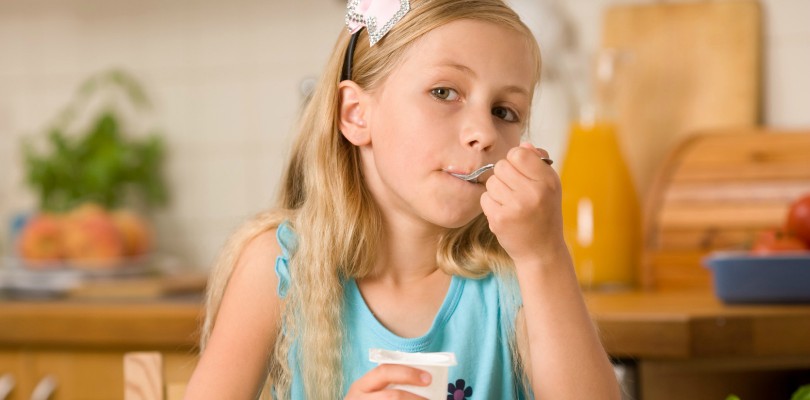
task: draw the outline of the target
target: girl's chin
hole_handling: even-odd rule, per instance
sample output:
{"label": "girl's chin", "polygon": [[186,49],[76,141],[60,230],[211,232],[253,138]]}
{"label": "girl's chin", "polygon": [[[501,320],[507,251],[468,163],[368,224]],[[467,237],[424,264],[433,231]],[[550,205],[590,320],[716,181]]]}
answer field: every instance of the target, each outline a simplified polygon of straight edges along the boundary
{"label": "girl's chin", "polygon": [[435,218],[433,218],[433,223],[439,226],[449,229],[455,229],[463,227],[471,222],[483,212],[479,208],[465,212],[458,209],[442,213]]}

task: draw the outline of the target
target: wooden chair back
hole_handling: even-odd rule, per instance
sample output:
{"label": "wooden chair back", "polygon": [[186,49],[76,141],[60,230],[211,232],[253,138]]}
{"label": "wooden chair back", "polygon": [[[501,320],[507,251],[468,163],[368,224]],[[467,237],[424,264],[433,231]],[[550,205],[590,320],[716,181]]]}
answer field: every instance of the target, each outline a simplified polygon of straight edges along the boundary
{"label": "wooden chair back", "polygon": [[185,383],[167,382],[162,355],[160,352],[131,352],[124,355],[124,400],[182,400],[185,392]]}

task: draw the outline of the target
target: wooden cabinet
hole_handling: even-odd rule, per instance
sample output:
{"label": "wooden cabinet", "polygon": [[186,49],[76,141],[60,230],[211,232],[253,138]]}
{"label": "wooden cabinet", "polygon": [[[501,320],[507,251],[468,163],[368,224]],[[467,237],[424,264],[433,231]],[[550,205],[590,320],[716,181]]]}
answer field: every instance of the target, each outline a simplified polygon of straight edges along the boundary
{"label": "wooden cabinet", "polygon": [[122,398],[124,391],[123,357],[126,352],[143,350],[160,351],[163,355],[166,380],[172,382],[184,382],[188,380],[196,364],[196,346],[200,304],[196,300],[181,303],[108,304],[79,302],[37,303],[0,302],[0,375],[10,373],[16,383],[7,400],[29,400],[38,385],[48,386],[48,380],[54,385],[49,400],[105,400]]}
{"label": "wooden cabinet", "polygon": [[[5,376],[7,380],[4,383],[13,387],[9,399],[22,399],[21,395],[17,395],[22,391],[19,389],[23,376],[23,371],[26,370],[23,360],[22,352],[16,351],[10,351],[6,352],[0,351],[0,376]],[[7,389],[5,386],[0,394],[1,396]],[[8,378],[12,379],[9,382]]]}
{"label": "wooden cabinet", "polygon": [[[0,374],[10,373],[16,382],[8,400],[29,400],[37,385],[50,386],[46,379],[52,383],[52,395],[48,398],[52,400],[68,399],[101,400],[117,399],[123,397],[123,350],[96,351],[98,350],[80,351],[66,350],[24,350],[0,352]],[[165,367],[175,381],[188,381],[196,362],[196,355],[182,352],[163,352]]]}

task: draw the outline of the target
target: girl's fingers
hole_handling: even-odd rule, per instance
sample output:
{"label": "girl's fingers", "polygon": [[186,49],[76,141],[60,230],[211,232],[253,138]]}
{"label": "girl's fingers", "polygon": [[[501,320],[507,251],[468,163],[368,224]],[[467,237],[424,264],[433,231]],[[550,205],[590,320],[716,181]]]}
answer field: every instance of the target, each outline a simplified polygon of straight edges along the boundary
{"label": "girl's fingers", "polygon": [[496,209],[503,205],[493,200],[488,191],[481,195],[480,203],[483,211],[485,215],[490,216]]}
{"label": "girl's fingers", "polygon": [[538,180],[542,179],[545,172],[544,168],[550,167],[542,158],[548,158],[548,154],[545,150],[536,148],[527,142],[523,142],[520,146],[509,151],[507,155],[507,159],[516,169],[519,173],[532,180]]}
{"label": "girl's fingers", "polygon": [[494,175],[488,179],[485,184],[486,188],[486,194],[490,196],[492,200],[501,205],[505,204],[507,202],[512,198],[512,193],[513,191],[498,175]]}
{"label": "girl's fingers", "polygon": [[519,172],[511,162],[505,159],[498,161],[495,165],[491,179],[496,177],[511,191],[519,188],[524,184],[525,176]]}
{"label": "girl's fingers", "polygon": [[547,151],[541,148],[536,147],[530,142],[522,142],[519,147],[522,147],[535,151],[539,156],[544,158],[548,158],[549,155]]}
{"label": "girl's fingers", "polygon": [[403,400],[425,400],[425,398],[412,393],[401,390],[388,389],[382,391],[376,392],[369,397],[371,399],[377,399],[388,400],[392,399]]}
{"label": "girl's fingers", "polygon": [[354,385],[362,392],[369,393],[384,390],[389,384],[401,384],[421,386],[428,386],[432,378],[428,372],[404,365],[384,364],[375,368],[356,381]]}

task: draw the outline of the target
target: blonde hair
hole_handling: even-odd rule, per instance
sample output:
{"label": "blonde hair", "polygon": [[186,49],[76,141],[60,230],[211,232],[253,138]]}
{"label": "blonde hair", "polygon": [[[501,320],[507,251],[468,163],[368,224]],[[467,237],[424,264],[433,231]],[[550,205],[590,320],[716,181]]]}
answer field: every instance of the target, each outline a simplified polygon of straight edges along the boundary
{"label": "blonde hair", "polygon": [[[204,349],[214,324],[225,288],[239,255],[252,239],[286,221],[296,234],[297,246],[292,252],[289,268],[293,276],[283,301],[282,318],[273,353],[268,356],[268,374],[262,397],[289,398],[292,383],[291,356],[297,358],[307,399],[338,399],[342,394],[341,346],[343,339],[342,313],[343,279],[361,279],[371,273],[382,232],[380,212],[363,182],[358,149],[339,133],[339,95],[337,87],[349,36],[344,30],[339,39],[309,103],[302,114],[297,136],[283,177],[276,209],[259,215],[235,233],[225,247],[212,272],[206,299],[206,312],[200,347]],[[372,91],[380,87],[411,45],[431,30],[455,20],[470,19],[491,22],[514,30],[524,35],[532,50],[536,84],[540,75],[540,55],[538,46],[530,31],[513,11],[500,0],[411,0],[411,10],[376,46],[370,47],[365,29],[360,35],[354,54],[352,80],[365,90]],[[509,280],[514,268],[510,259],[490,231],[485,217],[480,215],[464,227],[450,230],[440,238],[437,257],[438,266],[446,273],[477,279],[495,271],[502,280]],[[513,331],[509,342],[517,360]],[[514,296],[508,302],[519,303],[519,294],[513,289]],[[507,315],[514,331],[514,313]],[[518,362],[517,371],[523,376]]]}

